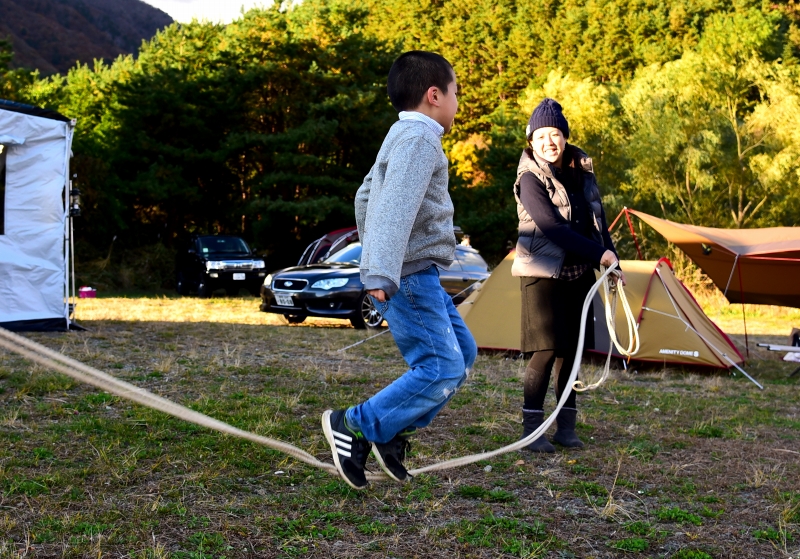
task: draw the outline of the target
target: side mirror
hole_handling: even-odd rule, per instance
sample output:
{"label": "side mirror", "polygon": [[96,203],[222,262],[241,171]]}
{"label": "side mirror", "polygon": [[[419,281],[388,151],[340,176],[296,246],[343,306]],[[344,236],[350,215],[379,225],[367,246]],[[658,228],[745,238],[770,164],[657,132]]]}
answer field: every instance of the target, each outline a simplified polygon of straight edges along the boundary
{"label": "side mirror", "polygon": [[188,252],[188,254],[196,254],[196,251],[193,249],[189,249]]}

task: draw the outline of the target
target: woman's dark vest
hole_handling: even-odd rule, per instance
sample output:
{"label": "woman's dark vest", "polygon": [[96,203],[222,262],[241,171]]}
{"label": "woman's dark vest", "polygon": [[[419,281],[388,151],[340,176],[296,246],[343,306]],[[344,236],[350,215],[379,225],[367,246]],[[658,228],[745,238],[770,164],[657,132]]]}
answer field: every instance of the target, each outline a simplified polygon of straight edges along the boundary
{"label": "woman's dark vest", "polygon": [[[535,223],[525,210],[519,198],[520,179],[524,173],[531,172],[545,185],[551,201],[565,220],[571,221],[571,208],[568,195],[564,186],[556,179],[547,163],[534,154],[527,148],[522,154],[517,172],[517,179],[513,186],[519,220],[519,235],[511,275],[523,277],[555,278],[559,277],[566,255],[566,251],[547,237]],[[572,161],[571,165],[577,165],[582,179],[584,196],[590,206],[594,225],[592,240],[602,245],[603,241],[600,230],[602,206],[599,190],[593,170],[592,161],[585,152],[574,146],[566,145],[563,162]]]}

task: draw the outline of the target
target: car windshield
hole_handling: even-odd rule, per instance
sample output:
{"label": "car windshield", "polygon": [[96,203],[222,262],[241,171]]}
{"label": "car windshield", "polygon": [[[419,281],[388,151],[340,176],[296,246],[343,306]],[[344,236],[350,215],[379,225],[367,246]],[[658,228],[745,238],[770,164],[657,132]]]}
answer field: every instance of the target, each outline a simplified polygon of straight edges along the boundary
{"label": "car windshield", "polygon": [[463,271],[468,272],[488,272],[488,265],[480,255],[465,251],[457,251],[456,255]]}
{"label": "car windshield", "polygon": [[215,237],[202,237],[198,239],[199,246],[202,253],[241,254],[249,254],[250,250],[245,241],[238,237],[217,236]]}
{"label": "car windshield", "polygon": [[335,263],[360,264],[360,260],[362,252],[362,248],[361,243],[357,242],[356,243],[352,243],[325,259],[324,262],[329,263]]}

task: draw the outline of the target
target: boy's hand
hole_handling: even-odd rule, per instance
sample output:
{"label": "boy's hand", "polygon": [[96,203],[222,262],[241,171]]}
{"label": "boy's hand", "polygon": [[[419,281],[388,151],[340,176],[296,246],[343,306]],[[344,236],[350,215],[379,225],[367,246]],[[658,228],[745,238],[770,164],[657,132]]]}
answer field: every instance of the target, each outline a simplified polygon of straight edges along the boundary
{"label": "boy's hand", "polygon": [[367,290],[368,295],[372,296],[372,297],[380,302],[386,302],[387,299],[386,294],[382,289]]}

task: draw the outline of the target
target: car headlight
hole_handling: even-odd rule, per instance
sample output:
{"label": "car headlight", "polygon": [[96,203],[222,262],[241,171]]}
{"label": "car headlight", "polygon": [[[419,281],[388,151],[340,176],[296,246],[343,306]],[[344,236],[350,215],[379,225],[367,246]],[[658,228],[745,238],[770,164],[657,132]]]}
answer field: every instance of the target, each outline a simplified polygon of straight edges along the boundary
{"label": "car headlight", "polygon": [[264,261],[253,261],[253,266],[252,264],[253,269],[263,269],[265,268],[265,264]]}
{"label": "car headlight", "polygon": [[269,288],[271,286],[273,279],[274,279],[272,274],[268,274],[265,278],[263,284],[264,286]]}
{"label": "car headlight", "polygon": [[337,278],[335,279],[328,279],[320,280],[314,283],[311,287],[314,288],[327,290],[342,287],[348,282],[348,278]]}
{"label": "car headlight", "polygon": [[209,261],[207,262],[206,263],[206,269],[209,270],[219,270],[224,269],[225,265],[225,263],[220,261]]}

